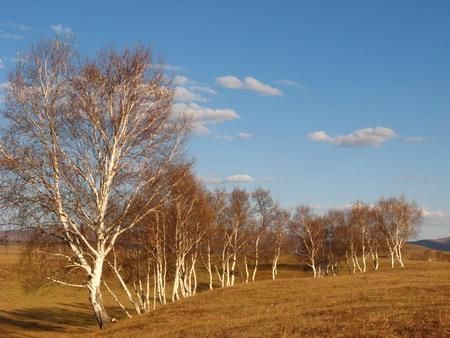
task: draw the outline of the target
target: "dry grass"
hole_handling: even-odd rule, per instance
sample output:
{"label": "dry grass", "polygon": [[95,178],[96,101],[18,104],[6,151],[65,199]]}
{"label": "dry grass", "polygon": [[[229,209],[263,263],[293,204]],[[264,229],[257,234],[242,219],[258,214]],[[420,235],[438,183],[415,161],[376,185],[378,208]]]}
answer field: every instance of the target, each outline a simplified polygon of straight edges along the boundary
{"label": "dry grass", "polygon": [[[221,337],[288,336],[393,336],[440,337],[450,336],[450,262],[437,262],[409,261],[405,270],[390,270],[385,263],[381,271],[349,276],[345,272],[338,276],[314,280],[290,264],[286,264],[281,271],[281,279],[274,281],[267,280],[231,288],[203,292],[192,298],[164,306],[145,316],[121,321],[105,332],[98,332],[87,302],[86,295],[83,291],[61,288],[26,296],[15,279],[4,279],[15,274],[6,267],[17,259],[17,252],[10,251],[8,255],[0,254],[0,280],[2,291],[0,295],[0,335],[39,336],[91,335],[121,337],[160,336],[170,337],[183,336]],[[108,298],[109,305],[113,305]]]}

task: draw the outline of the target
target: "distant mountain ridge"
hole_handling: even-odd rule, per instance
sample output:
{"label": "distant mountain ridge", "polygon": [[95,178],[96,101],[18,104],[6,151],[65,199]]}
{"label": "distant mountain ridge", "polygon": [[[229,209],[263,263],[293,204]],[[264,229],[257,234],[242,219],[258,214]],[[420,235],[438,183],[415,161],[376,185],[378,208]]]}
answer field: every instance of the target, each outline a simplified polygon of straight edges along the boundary
{"label": "distant mountain ridge", "polygon": [[429,249],[450,252],[450,237],[446,237],[446,238],[435,239],[433,240],[427,239],[415,241],[412,241],[408,242],[408,243],[425,247]]}

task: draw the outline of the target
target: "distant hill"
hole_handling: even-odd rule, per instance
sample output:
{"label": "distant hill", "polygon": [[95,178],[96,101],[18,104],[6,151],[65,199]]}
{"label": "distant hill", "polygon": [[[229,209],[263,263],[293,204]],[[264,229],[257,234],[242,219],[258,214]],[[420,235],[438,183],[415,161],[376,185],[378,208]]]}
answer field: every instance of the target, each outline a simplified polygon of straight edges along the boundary
{"label": "distant hill", "polygon": [[408,243],[421,246],[434,250],[450,252],[450,237],[449,237],[444,238],[431,240],[426,239],[424,240],[412,241]]}

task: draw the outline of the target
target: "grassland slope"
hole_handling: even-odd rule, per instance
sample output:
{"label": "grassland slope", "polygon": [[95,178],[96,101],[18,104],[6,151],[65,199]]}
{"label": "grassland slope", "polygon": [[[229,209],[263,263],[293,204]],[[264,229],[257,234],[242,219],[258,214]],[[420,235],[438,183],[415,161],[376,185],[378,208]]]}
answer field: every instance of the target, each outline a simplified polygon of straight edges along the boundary
{"label": "grassland slope", "polygon": [[307,278],[297,278],[272,281],[265,281],[202,293],[196,297],[163,307],[152,313],[141,317],[119,323],[109,330],[97,334],[98,336],[129,337],[160,336],[169,337],[184,336],[232,337],[307,336],[389,336],[450,337],[450,264],[445,262],[410,262],[409,267],[403,270],[395,269],[351,276],[347,275],[317,279]]}

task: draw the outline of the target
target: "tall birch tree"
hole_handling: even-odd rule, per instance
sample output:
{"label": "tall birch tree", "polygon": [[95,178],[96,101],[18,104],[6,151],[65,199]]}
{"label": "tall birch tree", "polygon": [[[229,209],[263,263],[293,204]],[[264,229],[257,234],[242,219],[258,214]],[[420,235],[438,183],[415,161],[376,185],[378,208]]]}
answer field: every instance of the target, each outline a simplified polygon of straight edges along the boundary
{"label": "tall birch tree", "polygon": [[[9,74],[9,88],[6,94],[1,131],[0,155],[2,176],[1,187],[2,202],[12,210],[11,214],[16,216],[11,222],[47,235],[41,238],[52,238],[56,243],[45,256],[63,260],[67,270],[77,270],[85,277],[74,282],[66,272],[60,280],[49,276],[51,282],[87,289],[91,306],[100,329],[112,322],[103,304],[101,287],[105,261],[119,238],[147,215],[155,211],[153,200],[158,193],[158,177],[164,173],[168,165],[177,160],[187,130],[185,123],[174,120],[172,116],[172,91],[161,69],[152,66],[151,51],[142,47],[117,51],[111,49],[100,51],[94,59],[80,59],[68,41],[57,39],[36,42],[27,55],[22,55],[15,70]],[[150,192],[144,204],[138,197],[143,190]]]}

